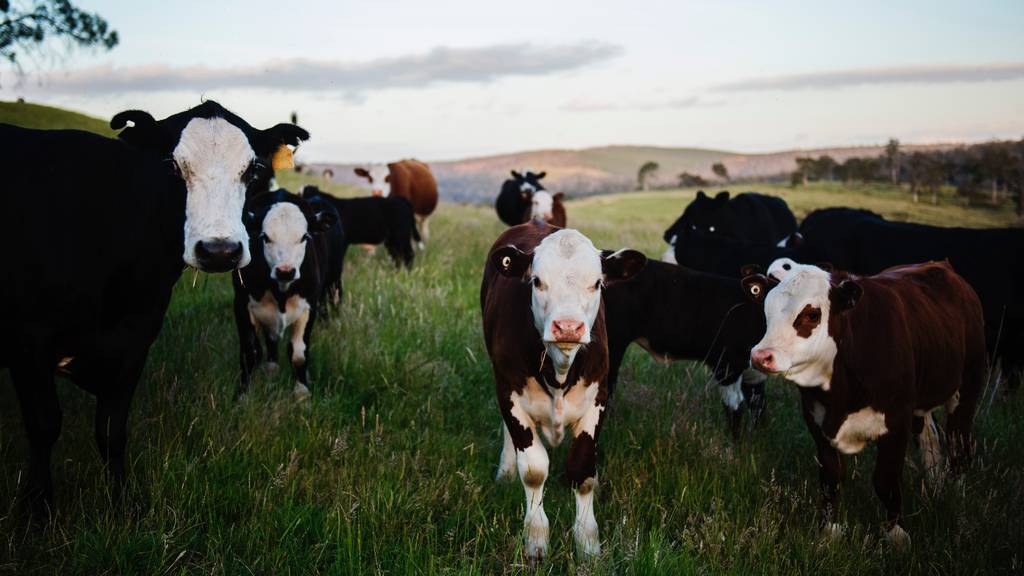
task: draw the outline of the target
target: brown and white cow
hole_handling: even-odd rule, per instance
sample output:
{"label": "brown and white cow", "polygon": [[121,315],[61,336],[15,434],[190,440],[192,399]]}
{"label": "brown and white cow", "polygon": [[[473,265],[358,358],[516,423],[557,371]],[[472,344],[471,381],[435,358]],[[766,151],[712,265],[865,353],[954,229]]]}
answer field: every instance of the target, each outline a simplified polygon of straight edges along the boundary
{"label": "brown and white cow", "polygon": [[530,211],[529,216],[529,220],[541,220],[551,225],[565,228],[567,224],[567,217],[565,208],[563,203],[564,195],[562,192],[552,193],[543,189],[536,191],[532,194]]}
{"label": "brown and white cow", "polygon": [[973,447],[971,429],[977,399],[984,383],[987,360],[981,303],[972,288],[944,261],[890,268],[875,276],[861,277],[790,262],[780,283],[769,291],[774,281],[762,276],[749,276],[742,281],[753,297],[763,298],[768,332],[751,352],[752,365],[763,372],[781,375],[800,386],[804,419],[816,445],[823,500],[823,523],[831,532],[837,529],[835,512],[843,469],[840,454],[857,454],[872,439],[879,446],[872,484],[887,510],[887,537],[897,545],[910,540],[901,525],[901,479],[907,445],[913,433],[919,436],[925,467],[934,472],[944,472],[931,413],[942,406],[946,411],[946,433],[952,471],[961,472],[969,463]]}
{"label": "brown and white cow", "polygon": [[647,261],[640,252],[624,249],[603,257],[587,237],[575,230],[554,228],[538,221],[512,227],[500,236],[489,251],[480,292],[485,341],[492,363],[499,408],[502,416],[504,441],[497,477],[506,480],[518,473],[526,494],[525,547],[531,563],[546,555],[549,523],[543,507],[543,488],[548,476],[549,458],[537,432],[541,431],[552,447],[561,444],[567,426],[573,435],[564,478],[574,489],[577,506],[573,534],[579,552],[589,557],[600,553],[598,527],[593,511],[596,482],[597,439],[610,393],[607,386],[608,352],[601,287],[633,277]]}
{"label": "brown and white cow", "polygon": [[[372,195],[387,197],[393,194],[407,199],[411,203],[419,228],[421,237],[425,240],[429,238],[428,218],[433,214],[438,203],[438,190],[437,183],[427,164],[413,159],[406,159],[387,164],[373,164],[366,168],[358,167],[354,169],[355,174],[366,179]],[[423,248],[422,241],[418,247]]]}

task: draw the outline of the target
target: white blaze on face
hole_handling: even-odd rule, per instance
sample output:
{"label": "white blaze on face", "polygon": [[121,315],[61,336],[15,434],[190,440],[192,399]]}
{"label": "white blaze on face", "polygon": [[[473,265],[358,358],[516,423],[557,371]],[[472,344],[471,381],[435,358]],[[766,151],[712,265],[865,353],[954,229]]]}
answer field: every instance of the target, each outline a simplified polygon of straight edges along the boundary
{"label": "white blaze on face", "polygon": [[[301,266],[305,256],[308,225],[306,218],[296,205],[286,202],[280,202],[273,205],[268,211],[263,221],[262,228],[264,239],[263,244],[264,256],[270,269],[271,278],[277,281],[282,291],[286,290],[294,281],[299,279]],[[285,277],[291,272],[295,273],[293,277]]]}
{"label": "white blaze on face", "polygon": [[530,220],[551,220],[553,213],[553,204],[554,200],[552,194],[544,189],[536,192],[532,195],[531,213]]}
{"label": "white blaze on face", "polygon": [[534,192],[538,189],[531,183],[526,178],[533,173],[531,169],[527,168],[524,168],[519,171],[519,173],[524,179],[520,185],[520,192]]}
{"label": "white blaze on face", "polygon": [[[556,370],[556,378],[560,383],[564,383],[573,360],[580,346],[590,343],[590,332],[599,310],[601,299],[600,284],[603,278],[601,255],[588,238],[576,230],[564,229],[545,237],[535,250],[532,265],[532,310],[536,329],[542,336],[548,355],[554,363]],[[556,321],[562,326],[580,326],[573,338],[566,338],[566,330],[556,332]]]}
{"label": "white blaze on face", "polygon": [[243,255],[238,267],[245,267],[250,261],[248,236],[241,220],[247,185],[241,179],[256,156],[246,136],[240,129],[221,118],[195,118],[190,121],[180,135],[180,141],[172,153],[187,187],[184,259],[190,266],[199,267],[194,253],[197,242],[224,241],[241,243]]}
{"label": "white blaze on face", "polygon": [[767,271],[767,276],[775,279],[781,282],[783,280],[801,265],[788,258],[779,258],[772,262]]}
{"label": "white blaze on face", "polygon": [[363,185],[368,187],[373,196],[381,196],[387,198],[390,194],[390,184],[389,180],[390,174],[390,170],[387,164],[373,164],[366,169],[370,177],[369,181],[364,178],[361,181]]}
{"label": "white blaze on face", "polygon": [[771,354],[773,371],[802,386],[813,387],[820,386],[827,390],[831,379],[833,361],[837,352],[836,343],[828,333],[830,278],[828,273],[814,266],[796,265],[786,278],[766,295],[764,306],[767,328],[765,336],[751,351],[752,358],[762,355]]}

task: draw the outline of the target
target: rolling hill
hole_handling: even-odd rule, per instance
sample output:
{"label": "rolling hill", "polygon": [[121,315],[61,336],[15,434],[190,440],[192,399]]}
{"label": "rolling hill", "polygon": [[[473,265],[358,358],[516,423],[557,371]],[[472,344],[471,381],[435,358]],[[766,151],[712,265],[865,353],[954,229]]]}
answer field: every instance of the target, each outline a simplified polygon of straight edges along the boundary
{"label": "rolling hill", "polygon": [[78,129],[97,133],[106,136],[112,136],[117,133],[110,129],[107,121],[92,117],[85,114],[54,107],[17,101],[5,101],[0,103],[0,122],[28,128],[41,129]]}

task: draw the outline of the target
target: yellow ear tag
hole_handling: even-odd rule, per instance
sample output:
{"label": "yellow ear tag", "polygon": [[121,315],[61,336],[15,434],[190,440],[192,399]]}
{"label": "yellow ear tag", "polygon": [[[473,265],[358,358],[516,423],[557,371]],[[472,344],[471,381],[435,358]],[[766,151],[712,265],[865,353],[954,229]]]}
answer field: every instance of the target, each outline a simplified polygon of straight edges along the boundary
{"label": "yellow ear tag", "polygon": [[294,164],[293,153],[287,144],[281,144],[275,152],[272,158],[272,168],[275,170],[283,170],[285,169],[294,168]]}

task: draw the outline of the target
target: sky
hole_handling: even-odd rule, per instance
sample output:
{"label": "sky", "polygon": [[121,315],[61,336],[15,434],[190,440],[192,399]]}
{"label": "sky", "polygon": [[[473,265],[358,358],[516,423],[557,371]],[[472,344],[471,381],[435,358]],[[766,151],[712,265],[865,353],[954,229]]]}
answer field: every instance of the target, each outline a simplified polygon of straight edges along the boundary
{"label": "sky", "polygon": [[161,118],[213,98],[260,128],[286,120],[293,110],[313,138],[299,152],[304,161],[365,162],[411,157],[441,160],[526,150],[627,144],[710,148],[750,153],[805,148],[883,143],[891,137],[915,143],[1024,138],[1024,2],[1019,0],[958,2],[932,1],[785,2],[748,0],[688,1],[523,0],[513,3],[486,0],[269,2],[261,0],[179,0],[172,2],[77,0],[79,7],[100,13],[120,33],[121,43],[111,51],[68,51],[61,43],[52,46],[59,56],[25,61],[26,76],[0,67],[0,97],[58,105],[106,118],[123,109],[142,108]]}

